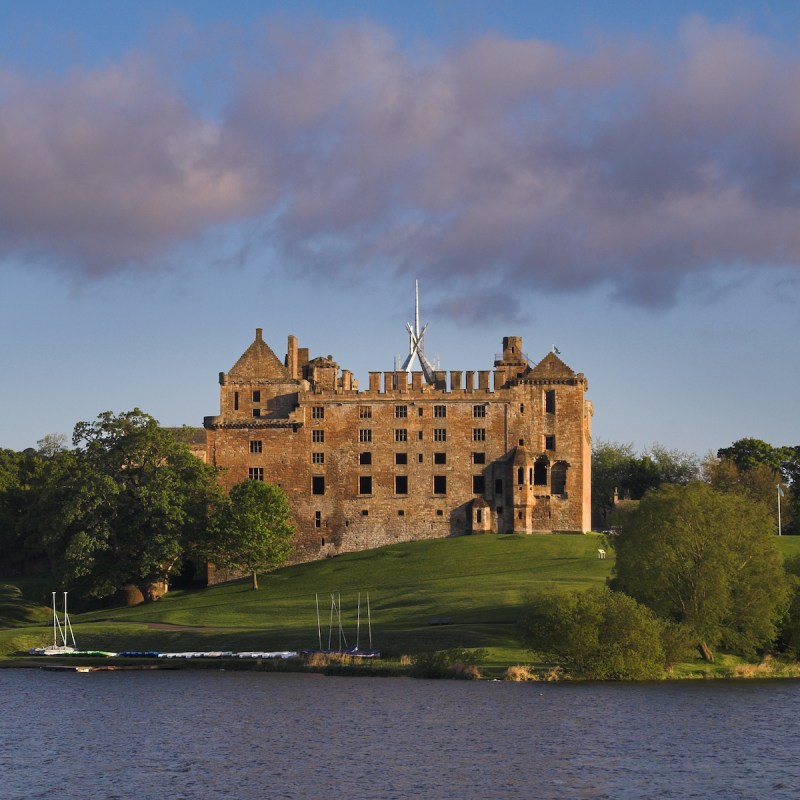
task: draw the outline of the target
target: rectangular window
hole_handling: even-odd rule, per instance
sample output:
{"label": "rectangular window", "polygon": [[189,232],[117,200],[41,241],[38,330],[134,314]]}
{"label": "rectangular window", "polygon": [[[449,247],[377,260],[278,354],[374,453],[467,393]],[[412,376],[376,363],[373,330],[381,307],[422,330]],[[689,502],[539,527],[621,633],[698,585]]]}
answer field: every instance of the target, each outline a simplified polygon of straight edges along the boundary
{"label": "rectangular window", "polygon": [[403,419],[407,418],[407,405],[396,405],[395,408],[395,417],[399,419]]}
{"label": "rectangular window", "polygon": [[395,442],[408,442],[408,433],[407,429],[395,429]]}
{"label": "rectangular window", "polygon": [[525,409],[524,403],[521,403],[519,407],[519,410],[520,414],[524,414],[524,407]]}
{"label": "rectangular window", "polygon": [[312,476],[312,494],[317,495],[325,495],[325,480],[324,476]]}
{"label": "rectangular window", "polygon": [[555,435],[545,435],[545,449],[553,451],[556,449],[556,439]]}
{"label": "rectangular window", "polygon": [[444,513],[442,509],[437,509],[436,511],[436,515],[441,517],[442,515],[443,517]]}
{"label": "rectangular window", "polygon": [[239,410],[239,392],[237,391],[235,392],[234,393],[234,410]]}
{"label": "rectangular window", "polygon": [[501,478],[495,479],[494,488],[495,494],[499,495],[503,493],[503,482]]}
{"label": "rectangular window", "polygon": [[262,453],[262,440],[251,440],[249,443],[249,449],[250,453],[259,454],[257,453]]}
{"label": "rectangular window", "polygon": [[362,443],[372,443],[372,429],[359,429],[359,441]]}
{"label": "rectangular window", "polygon": [[370,451],[366,451],[359,454],[359,463],[362,465],[372,465],[372,455]]}
{"label": "rectangular window", "polygon": [[372,419],[372,410],[371,406],[359,406],[359,419]]}
{"label": "rectangular window", "polygon": [[478,442],[482,442],[486,440],[486,429],[482,428],[474,428],[472,434],[473,441]]}
{"label": "rectangular window", "polygon": [[260,390],[253,390],[252,393],[252,402],[257,403],[261,401],[261,394]]}
{"label": "rectangular window", "polygon": [[434,494],[439,495],[445,495],[447,491],[447,481],[446,476],[442,475],[434,475],[433,478],[433,490]]}
{"label": "rectangular window", "polygon": [[418,431],[418,440],[421,441],[423,440],[423,433],[422,431]]}
{"label": "rectangular window", "polygon": [[555,390],[545,390],[545,412],[551,414],[556,414],[556,395]]}
{"label": "rectangular window", "polygon": [[486,464],[486,456],[485,452],[473,452],[472,459],[474,464]]}
{"label": "rectangular window", "polygon": [[473,480],[472,478],[473,486],[472,490],[474,494],[482,495],[485,490],[485,479],[483,475],[473,475]]}
{"label": "rectangular window", "polygon": [[434,418],[446,418],[446,410],[447,410],[445,405],[434,405]]}
{"label": "rectangular window", "polygon": [[434,433],[434,441],[441,442],[445,442],[447,437],[446,434],[446,429],[436,428],[433,433]]}
{"label": "rectangular window", "polygon": [[484,418],[486,415],[486,405],[473,405],[473,418]]}
{"label": "rectangular window", "polygon": [[408,462],[408,454],[405,452],[396,452],[395,455],[395,465],[406,465]]}
{"label": "rectangular window", "polygon": [[359,476],[359,494],[366,495],[372,494],[372,476]]}
{"label": "rectangular window", "polygon": [[260,417],[261,415],[261,409],[259,408],[253,408],[252,411],[252,416],[255,417]]}
{"label": "rectangular window", "polygon": [[264,481],[264,471],[262,467],[250,467],[248,470],[248,479],[253,480]]}
{"label": "rectangular window", "polygon": [[423,409],[424,408],[420,407],[418,409],[418,415],[419,417],[423,417]]}
{"label": "rectangular window", "polygon": [[360,513],[361,513],[362,516],[368,516],[369,512],[368,513],[368,509],[362,509]]}
{"label": "rectangular window", "polygon": [[402,475],[395,475],[395,494],[402,495],[408,494],[408,476]]}
{"label": "rectangular window", "polygon": [[[315,528],[320,528],[321,526],[321,511],[316,511],[315,514]],[[323,540],[323,546],[324,544],[324,538]]]}
{"label": "rectangular window", "polygon": [[446,453],[442,452],[435,452],[433,455],[433,464],[446,464]]}
{"label": "rectangular window", "polygon": [[397,513],[398,517],[403,517],[405,516],[405,512],[403,509],[399,509]]}
{"label": "rectangular window", "polygon": [[324,452],[312,452],[312,463],[317,464],[324,464]]}
{"label": "rectangular window", "polygon": [[323,443],[325,439],[324,438],[324,430],[312,430],[312,442],[317,443]]}
{"label": "rectangular window", "polygon": [[424,454],[420,453],[418,455],[418,463],[423,463],[423,455]]}
{"label": "rectangular window", "polygon": [[312,406],[312,419],[317,419],[319,420],[324,419],[324,406]]}

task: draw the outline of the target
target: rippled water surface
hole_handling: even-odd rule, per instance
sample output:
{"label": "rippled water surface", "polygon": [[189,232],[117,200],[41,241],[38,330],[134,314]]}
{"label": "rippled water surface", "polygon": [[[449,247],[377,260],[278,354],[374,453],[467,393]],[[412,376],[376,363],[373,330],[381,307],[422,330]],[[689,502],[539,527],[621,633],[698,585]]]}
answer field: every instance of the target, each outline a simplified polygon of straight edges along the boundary
{"label": "rippled water surface", "polygon": [[0,670],[0,798],[327,798],[689,798],[797,798],[800,794],[800,760],[797,742],[800,682],[697,682],[637,685],[523,684],[330,677],[229,672],[140,672],[58,673],[34,670]]}

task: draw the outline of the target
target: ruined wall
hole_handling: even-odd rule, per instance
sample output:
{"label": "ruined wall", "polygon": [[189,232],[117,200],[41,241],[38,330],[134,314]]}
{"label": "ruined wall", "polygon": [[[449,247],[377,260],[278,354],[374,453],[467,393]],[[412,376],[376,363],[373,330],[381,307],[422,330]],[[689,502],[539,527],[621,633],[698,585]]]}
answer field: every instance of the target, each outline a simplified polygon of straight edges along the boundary
{"label": "ruined wall", "polygon": [[[369,389],[355,390],[346,372],[344,381],[326,372],[322,381],[313,380],[314,363],[306,372],[311,381],[291,377],[301,370],[295,366],[296,340],[290,336],[285,372],[278,372],[258,333],[256,340],[230,373],[221,375],[221,414],[205,420],[208,462],[225,468],[223,480],[227,487],[249,478],[274,482],[287,492],[296,524],[295,560],[306,560],[403,541],[465,534],[477,529],[499,532],[581,532],[589,529],[590,497],[590,406],[585,399],[586,381],[551,353],[534,367],[521,354],[521,337],[506,337],[503,355],[497,357],[491,388],[488,371],[437,373],[435,385],[424,384],[422,373],[370,372]],[[481,523],[476,525],[473,502],[481,499]],[[523,474],[515,462],[527,458]],[[271,373],[269,379],[258,371],[266,366]]]}

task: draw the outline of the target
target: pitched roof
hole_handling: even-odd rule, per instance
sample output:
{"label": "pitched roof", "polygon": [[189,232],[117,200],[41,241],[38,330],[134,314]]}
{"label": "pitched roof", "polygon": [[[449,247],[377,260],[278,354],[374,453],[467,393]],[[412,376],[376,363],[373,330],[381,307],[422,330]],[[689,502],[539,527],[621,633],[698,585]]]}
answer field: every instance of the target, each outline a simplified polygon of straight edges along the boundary
{"label": "pitched roof", "polygon": [[255,339],[227,374],[228,379],[239,380],[291,380],[290,372],[277,357],[268,345],[263,341],[261,328],[257,328]]}
{"label": "pitched roof", "polygon": [[549,378],[566,377],[575,377],[575,372],[558,357],[555,353],[551,351],[532,369],[530,373],[532,377],[545,377]]}

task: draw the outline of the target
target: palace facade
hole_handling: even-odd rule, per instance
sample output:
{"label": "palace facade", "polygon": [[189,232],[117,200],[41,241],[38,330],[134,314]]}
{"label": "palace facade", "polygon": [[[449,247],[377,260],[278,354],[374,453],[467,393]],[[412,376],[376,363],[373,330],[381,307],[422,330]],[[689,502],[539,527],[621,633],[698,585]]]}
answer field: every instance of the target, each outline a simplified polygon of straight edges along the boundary
{"label": "palace facade", "polygon": [[258,328],[253,341],[229,372],[220,374],[220,414],[205,418],[207,462],[225,468],[222,479],[228,487],[247,479],[275,482],[287,493],[296,525],[295,562],[409,540],[477,533],[575,533],[590,530],[591,402],[586,399],[587,379],[567,366],[553,350],[535,365],[523,353],[521,336],[506,337],[490,371],[435,371],[423,357],[423,371],[369,372],[369,386],[361,391],[351,372],[340,368],[331,356],[314,358],[290,335],[283,361],[274,354]]}

